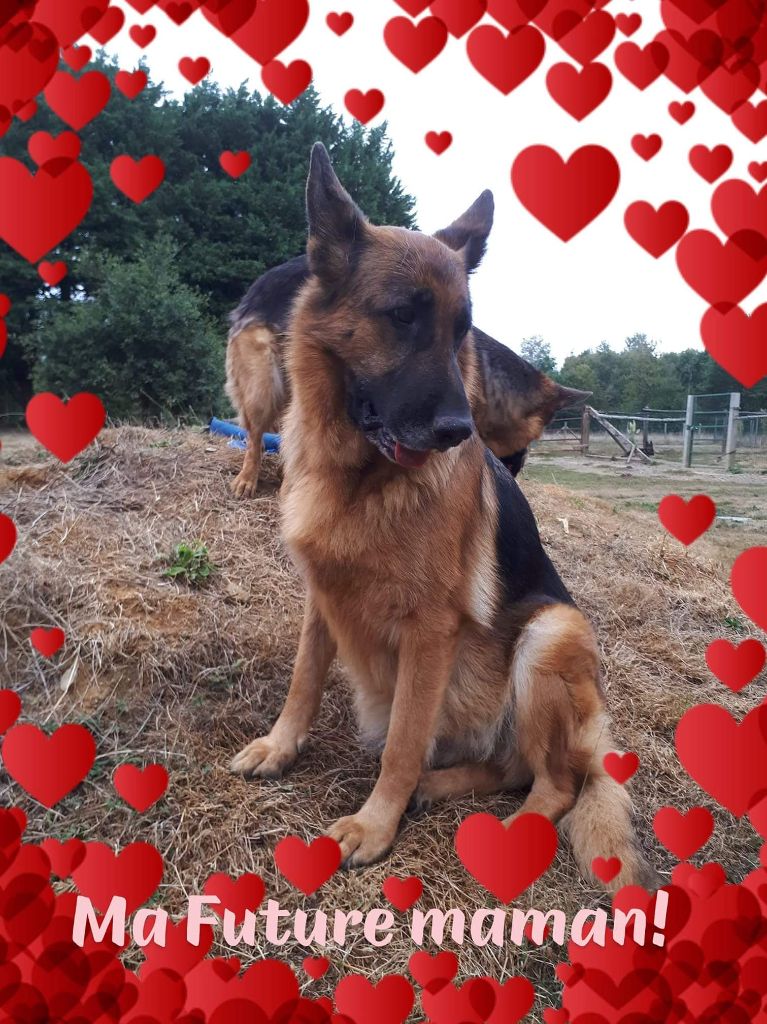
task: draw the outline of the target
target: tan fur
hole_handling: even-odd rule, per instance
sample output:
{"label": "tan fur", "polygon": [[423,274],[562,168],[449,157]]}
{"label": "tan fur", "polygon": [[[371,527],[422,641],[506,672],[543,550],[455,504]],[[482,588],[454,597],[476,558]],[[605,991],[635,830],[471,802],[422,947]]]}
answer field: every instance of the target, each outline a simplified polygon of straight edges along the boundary
{"label": "tan fur", "polygon": [[226,359],[227,393],[238,414],[240,423],[248,432],[247,448],[242,469],[230,486],[237,497],[251,497],[256,491],[262,455],[262,436],[268,430],[276,430],[287,398],[287,390],[281,364],[281,354],[278,336],[266,326],[251,324],[233,333],[228,342]]}
{"label": "tan fur", "polygon": [[[533,783],[521,811],[535,811],[557,821],[567,814],[578,861],[586,872],[594,855],[619,856],[623,862],[622,883],[638,879],[626,798],[604,774],[600,758],[609,746],[595,639],[586,618],[572,605],[506,606],[502,603],[495,544],[499,513],[493,477],[478,434],[443,452],[433,451],[422,468],[410,471],[387,460],[348,419],[345,403],[345,366],[360,374],[387,373],[402,359],[415,363],[421,355],[384,342],[381,317],[369,317],[379,287],[404,265],[416,286],[433,292],[439,337],[426,354],[435,368],[452,356],[452,339],[438,322],[465,298],[466,276],[460,257],[433,238],[363,225],[367,243],[356,284],[328,303],[319,279],[310,278],[295,307],[287,365],[293,395],[283,423],[284,476],[281,495],[283,537],[307,584],[307,611],[289,695],[283,711],[268,736],[255,741],[233,760],[234,769],[266,776],[283,770],[295,760],[319,705],[326,670],[336,650],[352,681],[363,736],[382,748],[381,771],[371,795],[359,811],[336,822],[330,830],[348,863],[367,864],[387,853],[410,798],[427,800],[473,789],[483,792]],[[476,364],[470,333],[457,356],[466,391],[473,408],[477,400]],[[343,274],[343,253],[333,260]]]}

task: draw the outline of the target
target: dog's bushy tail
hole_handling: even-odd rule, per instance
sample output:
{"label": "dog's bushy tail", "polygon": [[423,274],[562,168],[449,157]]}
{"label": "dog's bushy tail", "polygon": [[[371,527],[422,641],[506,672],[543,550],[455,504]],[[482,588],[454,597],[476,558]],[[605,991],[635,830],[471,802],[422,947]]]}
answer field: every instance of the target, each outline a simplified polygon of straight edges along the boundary
{"label": "dog's bushy tail", "polygon": [[[617,782],[605,771],[602,761],[604,752],[610,748],[605,742],[594,756],[590,769],[574,807],[562,820],[561,825],[570,840],[576,861],[582,873],[613,892],[626,885],[642,885],[650,889],[657,881],[638,845],[632,823],[632,802],[625,787]],[[621,862],[620,872],[608,882],[596,878],[592,865],[596,857],[608,859],[615,857]]]}

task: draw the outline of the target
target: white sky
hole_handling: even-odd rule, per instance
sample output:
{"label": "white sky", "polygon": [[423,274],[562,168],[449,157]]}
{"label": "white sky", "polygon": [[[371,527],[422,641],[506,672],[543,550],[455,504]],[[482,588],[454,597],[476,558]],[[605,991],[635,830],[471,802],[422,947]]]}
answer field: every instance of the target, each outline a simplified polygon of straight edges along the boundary
{"label": "white sky", "polygon": [[[314,69],[314,83],[324,102],[344,112],[343,96],[349,88],[380,88],[387,98],[383,111],[371,124],[387,119],[395,151],[394,169],[416,201],[420,229],[431,232],[451,221],[487,187],[496,195],[496,218],[485,261],[472,280],[475,324],[516,349],[524,337],[539,333],[550,343],[557,360],[606,340],[616,348],[632,333],[645,332],[667,350],[701,346],[699,322],[708,305],[680,278],[672,249],[656,261],[629,237],[622,223],[626,206],[640,198],[657,206],[671,198],[686,203],[692,228],[717,230],[710,212],[711,186],[689,167],[688,152],[694,144],[728,144],[736,155],[731,169],[722,179],[738,177],[756,185],[746,170],[750,161],[767,158],[767,145],[753,145],[698,89],[688,98],[663,76],[641,93],[616,70],[610,53],[625,37],[620,34],[599,59],[613,72],[613,88],[605,102],[580,123],[555,103],[545,87],[545,71],[554,63],[573,60],[547,37],[546,56],[536,72],[506,97],[474,70],[466,54],[466,38],[450,39],[443,53],[416,75],[387,51],[382,31],[389,18],[406,14],[391,0],[312,0],[309,26],[279,59],[306,59]],[[621,165],[621,185],[609,208],[572,240],[565,244],[526,211],[512,190],[509,170],[519,150],[534,144],[550,145],[565,157],[585,144],[599,144],[611,149]],[[178,95],[191,87],[177,70],[179,58],[207,56],[213,66],[209,77],[226,87],[246,82],[262,91],[260,67],[197,12],[180,28],[156,8],[141,16],[124,0],[112,0],[126,12],[126,26],[107,48],[127,71],[135,68],[142,52],[129,38],[127,26],[153,24],[159,33],[145,53],[153,78]],[[664,147],[648,164],[635,154],[630,143],[634,133],[662,135]],[[644,23],[630,40],[644,46],[661,27],[657,5],[641,4]],[[324,23],[327,12],[348,10],[355,16],[354,26],[338,38]],[[423,137],[428,130],[453,132],[453,145],[439,158],[427,148]],[[689,98],[696,104],[696,114],[682,127],[668,115],[668,103]],[[746,313],[767,299],[767,281],[742,303]],[[612,13],[639,9],[632,0],[612,0]]]}

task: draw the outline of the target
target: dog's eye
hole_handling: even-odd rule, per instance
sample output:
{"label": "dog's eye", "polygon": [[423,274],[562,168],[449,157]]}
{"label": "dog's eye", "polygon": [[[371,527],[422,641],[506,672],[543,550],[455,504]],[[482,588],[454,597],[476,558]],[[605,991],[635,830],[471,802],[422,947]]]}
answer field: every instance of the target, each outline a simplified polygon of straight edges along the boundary
{"label": "dog's eye", "polygon": [[399,323],[409,325],[413,323],[415,319],[415,311],[413,307],[408,305],[395,308],[392,312],[393,318]]}

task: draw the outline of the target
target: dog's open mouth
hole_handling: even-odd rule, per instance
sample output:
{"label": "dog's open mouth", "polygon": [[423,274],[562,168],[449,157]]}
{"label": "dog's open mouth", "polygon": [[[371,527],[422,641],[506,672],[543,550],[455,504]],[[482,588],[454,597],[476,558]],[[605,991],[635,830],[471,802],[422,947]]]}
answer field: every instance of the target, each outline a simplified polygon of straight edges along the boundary
{"label": "dog's open mouth", "polygon": [[405,468],[421,468],[426,462],[431,454],[431,450],[418,450],[409,448],[395,439],[384,427],[368,437],[381,452],[391,461]]}

